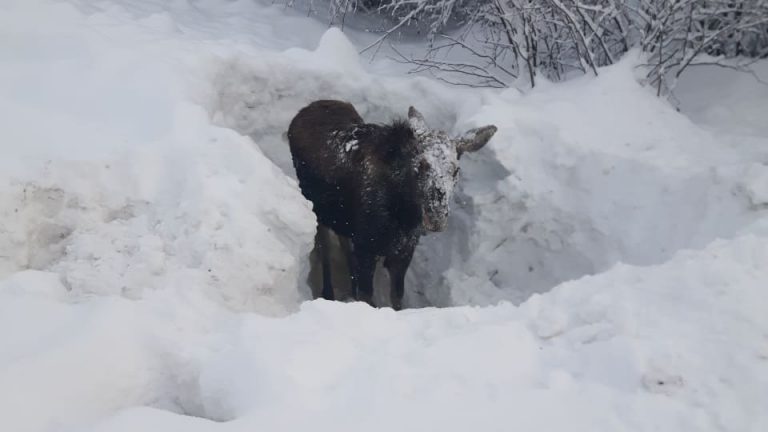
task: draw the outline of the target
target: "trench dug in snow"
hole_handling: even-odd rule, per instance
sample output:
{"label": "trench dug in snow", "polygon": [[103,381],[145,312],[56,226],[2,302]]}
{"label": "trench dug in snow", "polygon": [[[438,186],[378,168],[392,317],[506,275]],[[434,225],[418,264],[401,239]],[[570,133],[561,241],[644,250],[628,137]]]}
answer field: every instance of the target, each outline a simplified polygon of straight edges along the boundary
{"label": "trench dug in snow", "polygon": [[[408,105],[415,105],[426,117],[430,125],[454,133],[485,124],[496,124],[500,130],[486,148],[461,160],[462,173],[447,231],[422,238],[407,276],[406,306],[489,305],[504,300],[520,303],[534,293],[547,291],[561,282],[604,271],[618,262],[647,265],[664,262],[680,249],[701,248],[716,237],[729,237],[753,217],[746,192],[733,186],[743,174],[743,166],[718,154],[713,138],[635,83],[630,60],[605,71],[599,78],[537,91],[524,97],[512,90],[499,95],[446,88],[431,81],[373,76],[361,69],[356,51],[339,31],[329,30],[315,52],[293,49],[273,59],[262,58],[252,64],[241,59],[223,64],[215,81],[216,94],[210,108],[216,122],[251,137],[257,147],[289,177],[295,177],[284,131],[298,110],[315,99],[341,99],[351,102],[368,122],[383,122],[406,115]],[[333,261],[335,288],[342,299],[348,283],[345,263],[337,246]],[[321,272],[314,252],[299,258],[312,263],[309,278],[315,296],[319,293]],[[388,283],[386,272],[380,265],[375,281],[378,304],[387,304]],[[634,109],[617,112],[613,107],[631,103]]]}

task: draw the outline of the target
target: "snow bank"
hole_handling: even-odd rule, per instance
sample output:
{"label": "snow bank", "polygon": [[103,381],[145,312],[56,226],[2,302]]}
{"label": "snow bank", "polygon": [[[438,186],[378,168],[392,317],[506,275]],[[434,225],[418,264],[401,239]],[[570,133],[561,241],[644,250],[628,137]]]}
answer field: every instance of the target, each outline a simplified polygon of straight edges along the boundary
{"label": "snow bank", "polygon": [[765,150],[766,138],[747,140],[731,134],[726,139],[739,144],[738,153],[723,145],[718,136],[702,129],[642,88],[634,79],[631,60],[603,70],[597,79],[582,79],[523,95],[510,91],[483,107],[473,118],[477,124],[488,122],[501,126],[489,149],[507,171],[495,175],[499,182],[495,190],[479,190],[468,173],[465,192],[473,202],[476,224],[471,230],[470,257],[450,270],[454,276],[452,297],[456,303],[485,304],[504,299],[520,302],[534,292],[542,292],[563,281],[606,270],[618,262],[646,265],[664,262],[680,249],[700,248],[717,238],[730,238],[745,225],[766,215],[759,204],[763,198],[763,171],[753,161],[768,158]]}
{"label": "snow bank", "polygon": [[[312,241],[315,218],[293,182],[274,166],[248,138],[212,125],[208,114],[195,100],[210,87],[206,68],[215,60],[208,56],[190,57],[186,43],[167,37],[157,44],[150,35],[175,32],[165,19],[140,20],[147,33],[121,23],[122,13],[84,15],[65,3],[42,6],[24,2],[11,5],[19,16],[7,15],[2,26],[6,41],[12,41],[0,79],[0,110],[3,114],[3,170],[0,188],[0,275],[26,269],[56,272],[72,295],[116,294],[138,299],[145,291],[158,289],[201,290],[232,308],[282,314],[310,296],[305,286],[307,267],[300,257],[307,254]],[[111,29],[112,40],[98,37],[102,29]],[[45,25],[27,26],[36,18]]]}
{"label": "snow bank", "polygon": [[632,431],[726,430],[759,431],[768,421],[763,408],[768,401],[765,338],[768,276],[763,268],[768,256],[767,238],[750,235],[715,243],[700,251],[679,253],[665,264],[649,268],[621,266],[599,275],[564,284],[547,294],[533,297],[519,307],[506,304],[495,307],[410,310],[403,313],[323,301],[304,303],[300,313],[278,319],[249,314],[233,315],[181,297],[173,309],[155,298],[133,301],[113,297],[75,304],[62,303],[66,289],[47,274],[26,273],[2,283],[2,338],[6,342],[0,378],[4,389],[18,389],[4,394],[2,420],[14,430],[37,430],[74,424],[92,426],[75,429],[102,432],[137,430],[375,430],[438,428],[442,430],[508,430],[511,424],[527,430]]}

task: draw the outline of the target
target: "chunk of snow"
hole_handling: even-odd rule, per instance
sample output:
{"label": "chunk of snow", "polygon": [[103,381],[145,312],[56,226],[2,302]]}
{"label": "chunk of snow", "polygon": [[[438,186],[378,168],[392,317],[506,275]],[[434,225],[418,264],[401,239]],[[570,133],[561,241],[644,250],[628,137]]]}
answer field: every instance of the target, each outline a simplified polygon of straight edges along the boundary
{"label": "chunk of snow", "polygon": [[358,140],[352,139],[354,140],[347,141],[344,146],[346,152],[350,152],[356,150],[358,146]]}

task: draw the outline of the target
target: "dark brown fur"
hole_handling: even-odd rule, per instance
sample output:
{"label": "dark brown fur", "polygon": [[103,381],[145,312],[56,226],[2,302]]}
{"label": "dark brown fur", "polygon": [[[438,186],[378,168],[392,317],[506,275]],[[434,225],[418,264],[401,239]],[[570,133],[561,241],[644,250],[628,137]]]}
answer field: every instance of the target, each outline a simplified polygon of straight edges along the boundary
{"label": "dark brown fur", "polygon": [[397,121],[389,125],[366,124],[351,104],[338,101],[323,100],[314,102],[301,110],[291,122],[288,132],[289,143],[300,187],[304,196],[313,203],[313,208],[318,220],[318,233],[317,240],[323,266],[323,298],[334,299],[330,279],[328,228],[337,233],[349,251],[348,256],[353,296],[372,304],[373,276],[377,257],[385,257],[385,265],[390,273],[392,306],[397,309],[401,307],[405,275],[421,232],[422,207],[417,185],[418,171],[415,167],[417,143],[408,122]]}

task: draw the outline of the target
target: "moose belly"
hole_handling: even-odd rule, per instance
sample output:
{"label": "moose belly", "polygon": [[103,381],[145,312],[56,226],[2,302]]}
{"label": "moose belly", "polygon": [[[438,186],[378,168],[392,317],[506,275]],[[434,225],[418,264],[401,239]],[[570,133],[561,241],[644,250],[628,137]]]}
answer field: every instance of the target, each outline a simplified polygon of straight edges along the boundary
{"label": "moose belly", "polygon": [[352,237],[353,229],[354,207],[349,193],[339,185],[330,183],[312,174],[309,170],[297,169],[297,175],[302,193],[313,205],[313,211],[316,215],[319,223],[332,229],[338,234],[348,237]]}

